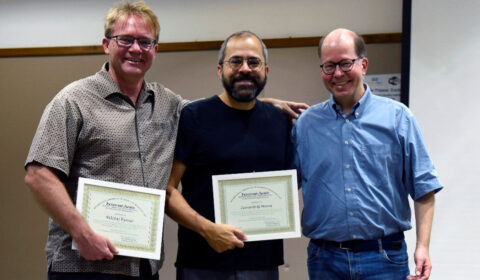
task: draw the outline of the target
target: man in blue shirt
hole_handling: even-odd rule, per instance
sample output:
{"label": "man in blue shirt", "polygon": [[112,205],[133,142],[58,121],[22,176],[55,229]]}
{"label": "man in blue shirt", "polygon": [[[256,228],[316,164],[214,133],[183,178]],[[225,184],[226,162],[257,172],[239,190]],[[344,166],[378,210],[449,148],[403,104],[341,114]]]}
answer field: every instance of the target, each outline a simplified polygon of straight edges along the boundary
{"label": "man in blue shirt", "polygon": [[[434,207],[434,194],[442,189],[434,167],[426,150],[423,139],[414,116],[405,105],[389,99],[373,95],[370,89],[363,79],[368,67],[365,44],[362,38],[351,30],[336,29],[323,38],[319,45],[323,82],[332,95],[329,100],[313,106],[300,116],[292,132],[296,155],[295,162],[300,175],[304,202],[302,225],[304,235],[312,239],[308,246],[308,270],[311,279],[406,279],[428,279],[431,271],[429,252],[429,243]],[[415,276],[409,276],[408,259],[403,232],[411,228],[408,195],[413,198],[416,218],[417,240],[414,258],[416,264]]]}

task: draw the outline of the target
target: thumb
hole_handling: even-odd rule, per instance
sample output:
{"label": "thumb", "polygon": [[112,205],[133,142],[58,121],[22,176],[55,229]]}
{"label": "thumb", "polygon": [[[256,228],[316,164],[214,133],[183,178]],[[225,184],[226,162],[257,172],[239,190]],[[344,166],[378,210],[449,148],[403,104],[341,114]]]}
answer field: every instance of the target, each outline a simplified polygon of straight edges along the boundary
{"label": "thumb", "polygon": [[247,240],[247,236],[243,233],[244,232],[238,229],[235,229],[233,232],[236,237],[240,240],[243,240],[241,241]]}
{"label": "thumb", "polygon": [[287,114],[292,118],[294,119],[298,119],[299,115],[293,110],[292,109],[288,104],[285,104],[283,107],[283,111]]}
{"label": "thumb", "polygon": [[420,264],[416,264],[415,271],[415,275],[417,276],[421,276],[423,271],[423,263],[418,263]]}
{"label": "thumb", "polygon": [[107,244],[108,248],[109,249],[111,253],[116,254],[118,254],[119,253],[115,246],[113,244],[110,240],[107,240]]}

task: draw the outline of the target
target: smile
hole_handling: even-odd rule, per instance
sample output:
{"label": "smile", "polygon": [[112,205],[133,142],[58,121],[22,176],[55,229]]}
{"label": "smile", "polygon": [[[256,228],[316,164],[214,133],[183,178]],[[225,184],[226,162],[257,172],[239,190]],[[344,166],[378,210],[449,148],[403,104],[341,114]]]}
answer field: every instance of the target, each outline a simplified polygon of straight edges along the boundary
{"label": "smile", "polygon": [[250,84],[254,83],[250,80],[238,80],[240,81],[235,81],[236,84]]}
{"label": "smile", "polygon": [[348,82],[349,81],[346,81],[342,82],[334,83],[334,85],[338,86],[342,86],[347,84]]}
{"label": "smile", "polygon": [[126,60],[129,60],[127,61],[138,63],[142,61],[141,59],[130,58]]}

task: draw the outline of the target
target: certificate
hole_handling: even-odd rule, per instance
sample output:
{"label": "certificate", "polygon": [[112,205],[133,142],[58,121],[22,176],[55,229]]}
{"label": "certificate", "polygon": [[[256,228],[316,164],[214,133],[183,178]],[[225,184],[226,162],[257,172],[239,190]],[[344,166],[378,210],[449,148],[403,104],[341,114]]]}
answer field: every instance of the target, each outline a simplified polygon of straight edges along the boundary
{"label": "certificate", "polygon": [[228,224],[233,225],[244,232],[247,236],[247,241],[268,240],[301,237],[299,214],[298,192],[296,170],[284,170],[280,171],[247,173],[224,175],[220,175],[212,176],[213,186],[215,218],[215,223]]}
{"label": "certificate", "polygon": [[[162,238],[165,198],[165,192],[166,191],[84,178],[79,178],[76,207],[89,225],[94,231],[107,237],[115,246],[119,252],[119,255],[160,260],[160,251],[162,242]],[[72,248],[77,249],[76,244],[72,243]]]}

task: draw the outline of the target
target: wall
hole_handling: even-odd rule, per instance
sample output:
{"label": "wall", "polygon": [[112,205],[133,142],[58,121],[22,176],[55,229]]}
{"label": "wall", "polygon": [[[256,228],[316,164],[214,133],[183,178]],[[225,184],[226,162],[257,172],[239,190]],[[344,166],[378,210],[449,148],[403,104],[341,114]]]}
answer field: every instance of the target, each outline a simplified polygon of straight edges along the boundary
{"label": "wall", "polygon": [[478,279],[480,249],[480,222],[476,215],[479,205],[480,190],[479,186],[480,176],[478,165],[480,136],[480,116],[477,112],[480,101],[477,72],[480,64],[480,19],[478,15],[480,11],[480,2],[472,0],[455,1],[441,0],[412,1],[412,41],[410,102],[412,111],[416,114],[419,123],[423,131],[426,142],[445,188],[437,196],[436,209],[431,242],[431,254],[434,267],[431,279]]}
{"label": "wall", "polygon": [[[162,28],[160,42],[168,42],[222,40],[234,31],[245,30],[252,30],[264,38],[272,38],[320,36],[339,26],[351,28],[362,34],[368,34],[401,32],[401,21],[402,1],[398,0],[300,0],[293,2],[289,0],[264,0],[260,1],[250,0],[237,1],[229,0],[172,0],[150,1],[145,2],[150,5],[158,17]],[[1,0],[0,5],[0,39],[0,48],[13,48],[20,47],[98,45],[103,35],[103,20],[109,8],[122,0],[41,0]]]}

